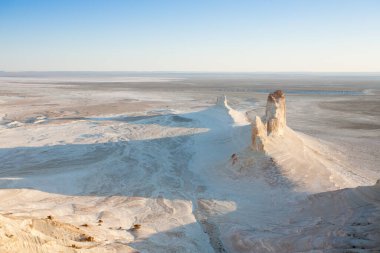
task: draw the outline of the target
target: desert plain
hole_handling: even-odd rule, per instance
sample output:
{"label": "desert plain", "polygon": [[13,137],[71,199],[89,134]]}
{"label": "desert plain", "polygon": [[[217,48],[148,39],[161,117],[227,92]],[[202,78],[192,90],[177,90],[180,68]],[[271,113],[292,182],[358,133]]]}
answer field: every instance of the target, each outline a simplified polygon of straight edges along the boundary
{"label": "desert plain", "polygon": [[[255,73],[198,73],[50,72],[46,73],[30,72],[16,73],[0,72],[0,252],[306,252],[380,252],[380,91],[380,75],[370,74]],[[287,127],[284,135],[272,138],[263,152],[252,149],[252,117],[265,115],[268,94],[279,89],[285,94]]]}

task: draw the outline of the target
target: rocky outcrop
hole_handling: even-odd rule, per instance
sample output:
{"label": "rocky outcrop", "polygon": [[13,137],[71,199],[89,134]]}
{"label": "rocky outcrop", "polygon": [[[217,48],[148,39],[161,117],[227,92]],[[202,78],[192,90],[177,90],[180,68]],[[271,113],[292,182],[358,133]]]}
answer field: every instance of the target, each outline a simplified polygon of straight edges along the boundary
{"label": "rocky outcrop", "polygon": [[267,129],[268,135],[282,135],[284,130],[286,126],[286,110],[285,97],[284,93],[280,90],[278,90],[274,92],[269,94],[268,97],[267,101],[266,110],[265,121],[267,125]]}
{"label": "rocky outcrop", "polygon": [[269,94],[267,99],[266,112],[265,117],[261,118],[257,116],[251,118],[252,128],[252,149],[259,151],[265,151],[265,143],[268,136],[279,136],[283,134],[286,127],[286,111],[285,94],[280,90],[278,90]]}
{"label": "rocky outcrop", "polygon": [[266,126],[265,126],[260,118],[261,117],[256,116],[255,117],[252,122],[252,148],[255,150],[260,151],[264,151],[264,147],[267,135],[267,133]]}

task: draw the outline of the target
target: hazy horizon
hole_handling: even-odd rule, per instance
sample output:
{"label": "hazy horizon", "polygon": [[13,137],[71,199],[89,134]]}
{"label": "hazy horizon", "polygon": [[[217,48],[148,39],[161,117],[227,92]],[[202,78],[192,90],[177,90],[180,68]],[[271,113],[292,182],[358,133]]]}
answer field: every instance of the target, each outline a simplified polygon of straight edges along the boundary
{"label": "hazy horizon", "polygon": [[344,75],[363,75],[361,74],[375,75],[380,74],[380,71],[349,71],[351,72],[337,71],[203,71],[181,70],[176,71],[174,70],[142,70],[140,71],[136,70],[132,71],[128,70],[0,70],[0,74],[13,74],[34,73],[38,74],[51,73],[51,74],[56,73],[78,74],[82,73],[85,74],[98,73],[121,74],[134,74],[143,73],[174,74],[182,74],[180,73],[189,74],[252,74],[263,75],[261,74],[295,75],[299,74],[304,75],[331,75],[335,74]]}

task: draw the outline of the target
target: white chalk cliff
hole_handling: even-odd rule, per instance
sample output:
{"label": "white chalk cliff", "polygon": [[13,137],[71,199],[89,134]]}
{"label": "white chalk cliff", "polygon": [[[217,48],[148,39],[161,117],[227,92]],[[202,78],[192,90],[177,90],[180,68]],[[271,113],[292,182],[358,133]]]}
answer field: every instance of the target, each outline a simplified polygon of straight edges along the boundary
{"label": "white chalk cliff", "polygon": [[265,145],[267,136],[279,136],[283,135],[286,127],[286,111],[285,94],[280,90],[278,90],[269,94],[267,99],[266,112],[265,116],[261,119],[260,117],[256,116],[252,119],[252,149],[259,151],[265,151]]}

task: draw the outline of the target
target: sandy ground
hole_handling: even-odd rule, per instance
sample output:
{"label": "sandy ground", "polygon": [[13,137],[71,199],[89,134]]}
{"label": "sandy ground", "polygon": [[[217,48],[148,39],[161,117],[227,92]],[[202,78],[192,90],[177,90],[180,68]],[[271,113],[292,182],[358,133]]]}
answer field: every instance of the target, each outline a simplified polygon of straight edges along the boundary
{"label": "sandy ground", "polygon": [[[169,75],[155,77],[78,77],[26,76],[0,77],[0,252],[376,252],[380,251],[380,183],[375,184],[380,177],[380,97],[378,77],[296,76],[255,76]],[[262,116],[268,91],[281,87],[287,94],[288,129],[283,137],[271,140],[267,155],[250,150],[250,126],[244,115],[249,109]],[[227,94],[228,106],[223,103],[216,104],[216,97]],[[238,162],[232,165],[231,154],[237,154]]]}

